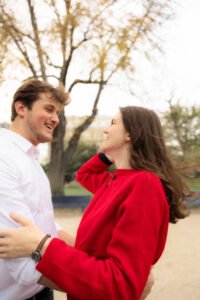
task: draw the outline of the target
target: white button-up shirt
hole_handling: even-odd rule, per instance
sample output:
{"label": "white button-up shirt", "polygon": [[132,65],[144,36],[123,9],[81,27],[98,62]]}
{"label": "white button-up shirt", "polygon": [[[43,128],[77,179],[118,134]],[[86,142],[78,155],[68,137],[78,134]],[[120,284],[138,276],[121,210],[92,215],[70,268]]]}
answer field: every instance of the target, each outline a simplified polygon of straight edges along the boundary
{"label": "white button-up shirt", "polygon": [[[41,228],[45,233],[49,233],[53,236],[57,236],[56,224],[55,226],[53,208],[51,198],[51,192],[49,182],[44,172],[37,159],[38,155],[38,151],[36,147],[32,145],[29,141],[12,131],[5,129],[0,129],[0,228],[17,227],[18,225],[9,216],[9,212],[15,212],[20,214],[31,220]],[[1,276],[0,283],[0,299],[5,300],[20,300],[29,298],[39,292],[43,288],[37,282],[41,275],[35,268],[35,262],[30,258],[19,258],[6,260],[0,259],[0,272]]]}

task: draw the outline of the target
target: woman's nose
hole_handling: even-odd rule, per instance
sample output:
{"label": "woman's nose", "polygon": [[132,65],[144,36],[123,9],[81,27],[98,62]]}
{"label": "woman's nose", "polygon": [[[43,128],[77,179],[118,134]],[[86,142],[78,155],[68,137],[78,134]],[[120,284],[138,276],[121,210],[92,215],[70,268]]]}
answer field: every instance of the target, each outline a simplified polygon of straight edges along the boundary
{"label": "woman's nose", "polygon": [[104,128],[103,131],[106,135],[108,132],[108,128]]}

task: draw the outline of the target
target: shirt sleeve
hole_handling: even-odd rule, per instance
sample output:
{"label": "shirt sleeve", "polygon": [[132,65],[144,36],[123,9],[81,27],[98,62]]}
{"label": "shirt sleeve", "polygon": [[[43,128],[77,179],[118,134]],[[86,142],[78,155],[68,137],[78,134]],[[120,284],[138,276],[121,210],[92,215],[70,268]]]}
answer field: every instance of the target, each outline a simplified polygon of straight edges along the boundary
{"label": "shirt sleeve", "polygon": [[[9,213],[14,212],[19,213],[34,222],[32,214],[29,208],[26,204],[25,199],[23,199],[23,195],[20,190],[19,182],[20,174],[13,164],[9,159],[10,158],[2,157],[0,159],[0,216],[0,228],[12,228],[20,226],[10,218]],[[10,259],[4,261],[4,265],[7,269],[10,275],[18,284],[23,286],[32,285],[38,282],[39,278],[41,277],[41,273],[35,270],[35,262],[30,258],[20,258],[16,259]]]}

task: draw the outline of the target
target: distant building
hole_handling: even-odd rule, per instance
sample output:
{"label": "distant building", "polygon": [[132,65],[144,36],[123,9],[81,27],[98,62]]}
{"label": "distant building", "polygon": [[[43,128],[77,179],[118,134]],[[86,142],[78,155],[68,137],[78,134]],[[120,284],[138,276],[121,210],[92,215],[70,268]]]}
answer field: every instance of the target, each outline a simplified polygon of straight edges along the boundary
{"label": "distant building", "polygon": [[10,124],[5,122],[1,122],[3,123],[0,123],[0,128],[7,128],[7,130],[10,126]]}
{"label": "distant building", "polygon": [[[110,124],[111,117],[107,116],[96,116],[95,120],[92,123],[88,129],[84,131],[81,137],[81,141],[83,141],[86,143],[94,143],[98,145],[100,145],[103,141],[105,137],[103,130],[105,128]],[[65,140],[68,141],[73,134],[76,127],[83,122],[86,117],[84,115],[83,117],[77,116],[68,116],[67,119],[67,125],[66,129]]]}

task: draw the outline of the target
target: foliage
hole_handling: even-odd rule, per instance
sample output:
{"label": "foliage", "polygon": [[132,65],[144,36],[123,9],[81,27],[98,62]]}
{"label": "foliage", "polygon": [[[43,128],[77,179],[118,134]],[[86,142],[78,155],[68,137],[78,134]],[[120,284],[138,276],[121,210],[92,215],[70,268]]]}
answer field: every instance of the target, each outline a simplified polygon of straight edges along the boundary
{"label": "foliage", "polygon": [[199,177],[195,178],[187,178],[186,181],[187,185],[189,186],[192,191],[200,191],[200,174]]}
{"label": "foliage", "polygon": [[72,158],[67,164],[67,171],[65,174],[65,181],[68,182],[74,180],[75,174],[80,167],[90,158],[98,151],[98,149],[97,145],[93,144],[91,144],[79,143],[76,149]]}
{"label": "foliage", "polygon": [[195,106],[189,107],[185,107],[178,104],[172,105],[170,102],[170,109],[164,115],[164,121],[165,135],[168,142],[169,147],[173,154],[178,164],[181,166],[185,165],[187,172],[191,174],[191,176],[198,176],[200,169],[200,117],[200,108]]}
{"label": "foliage", "polygon": [[[94,144],[88,144],[81,142],[80,142],[76,148],[72,158],[68,161],[67,165],[67,169],[65,170],[64,179],[65,183],[68,183],[74,180],[75,176],[75,174],[80,167],[90,158],[98,151],[98,146]],[[42,166],[45,172],[48,172],[49,164],[47,164]]]}

